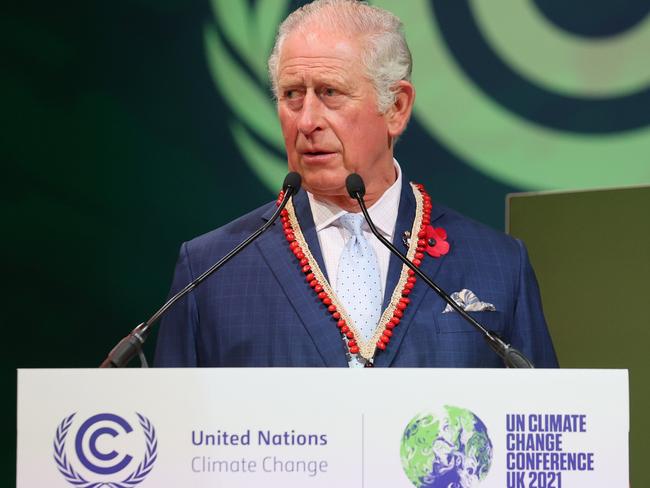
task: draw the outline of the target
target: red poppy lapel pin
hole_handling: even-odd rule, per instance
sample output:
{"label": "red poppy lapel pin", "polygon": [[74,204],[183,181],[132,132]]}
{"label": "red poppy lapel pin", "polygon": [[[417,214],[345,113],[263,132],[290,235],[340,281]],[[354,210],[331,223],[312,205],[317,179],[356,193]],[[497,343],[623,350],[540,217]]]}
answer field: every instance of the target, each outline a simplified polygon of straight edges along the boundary
{"label": "red poppy lapel pin", "polygon": [[[444,228],[440,227],[434,227],[429,225],[418,233],[418,245],[417,247],[419,252],[425,252],[434,258],[438,258],[447,254],[450,250],[450,245],[447,239],[447,234]],[[411,231],[405,231],[402,237],[402,241],[408,249],[411,236]]]}
{"label": "red poppy lapel pin", "polygon": [[438,258],[447,254],[450,249],[450,245],[447,241],[447,232],[441,227],[434,227],[429,224],[425,230],[424,243],[426,247],[426,251],[431,257]]}

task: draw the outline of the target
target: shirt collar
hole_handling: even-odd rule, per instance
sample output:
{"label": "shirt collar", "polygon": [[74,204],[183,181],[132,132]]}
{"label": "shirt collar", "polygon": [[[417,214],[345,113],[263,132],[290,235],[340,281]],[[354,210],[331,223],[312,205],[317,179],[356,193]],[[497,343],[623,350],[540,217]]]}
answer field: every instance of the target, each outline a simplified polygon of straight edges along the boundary
{"label": "shirt collar", "polygon": [[[388,239],[392,240],[397,217],[402,183],[402,174],[401,169],[397,161],[393,159],[394,166],[397,176],[396,180],[382,195],[379,200],[368,209],[370,215],[378,230]],[[316,199],[313,194],[307,192],[314,222],[317,233],[332,225],[338,225],[338,221],[339,217],[347,212],[339,207],[328,202]],[[368,228],[365,222],[363,227]]]}

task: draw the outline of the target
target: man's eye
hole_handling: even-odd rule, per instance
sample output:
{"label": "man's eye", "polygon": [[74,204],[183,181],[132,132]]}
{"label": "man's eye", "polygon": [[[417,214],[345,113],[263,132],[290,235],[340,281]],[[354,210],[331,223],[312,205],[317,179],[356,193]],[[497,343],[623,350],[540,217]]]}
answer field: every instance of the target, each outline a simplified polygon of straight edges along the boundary
{"label": "man's eye", "polygon": [[283,98],[287,100],[292,100],[299,99],[304,93],[302,90],[298,89],[286,89],[282,91],[283,95]]}
{"label": "man's eye", "polygon": [[333,88],[326,88],[324,91],[324,95],[330,97],[335,96],[339,94],[338,90],[337,90]]}

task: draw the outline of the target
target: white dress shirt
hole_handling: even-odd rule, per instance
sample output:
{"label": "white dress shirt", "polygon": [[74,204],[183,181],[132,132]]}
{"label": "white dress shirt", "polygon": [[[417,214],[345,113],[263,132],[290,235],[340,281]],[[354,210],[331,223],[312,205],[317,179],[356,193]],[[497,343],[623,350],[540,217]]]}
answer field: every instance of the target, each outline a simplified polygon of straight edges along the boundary
{"label": "white dress shirt", "polygon": [[[339,217],[347,212],[335,205],[318,199],[308,192],[309,201],[318,238],[324,261],[328,280],[332,288],[336,290],[336,281],[339,259],[346,243],[350,236],[339,222]],[[395,169],[397,177],[395,182],[387,189],[377,202],[368,209],[369,213],[379,232],[387,239],[392,242],[394,235],[402,184],[402,176],[399,164],[394,160]],[[390,252],[371,232],[368,226],[365,222],[362,228],[364,235],[375,251],[378,261],[381,276],[382,296],[385,296],[386,283],[390,256]]]}

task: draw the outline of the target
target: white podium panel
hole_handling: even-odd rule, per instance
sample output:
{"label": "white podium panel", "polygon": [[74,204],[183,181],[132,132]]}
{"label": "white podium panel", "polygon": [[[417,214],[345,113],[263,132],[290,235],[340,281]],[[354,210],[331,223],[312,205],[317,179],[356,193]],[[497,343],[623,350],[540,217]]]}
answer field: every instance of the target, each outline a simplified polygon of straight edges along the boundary
{"label": "white podium panel", "polygon": [[18,370],[17,488],[49,487],[108,488],[280,487],[375,488],[441,487],[522,488],[628,487],[628,371],[621,370],[342,369],[127,369],[119,370]]}

